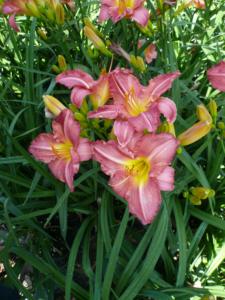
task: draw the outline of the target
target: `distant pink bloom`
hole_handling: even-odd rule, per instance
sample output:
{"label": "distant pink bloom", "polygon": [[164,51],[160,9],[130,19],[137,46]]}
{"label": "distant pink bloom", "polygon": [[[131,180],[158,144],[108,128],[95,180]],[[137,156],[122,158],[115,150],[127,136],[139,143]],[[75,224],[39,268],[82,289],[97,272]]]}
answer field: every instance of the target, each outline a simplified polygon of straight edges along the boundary
{"label": "distant pink bloom", "polygon": [[146,26],[148,22],[149,17],[149,13],[147,9],[145,8],[144,7],[144,0],[102,0],[101,3],[101,9],[99,17],[99,21],[101,22],[111,18],[114,23],[115,23],[122,19],[123,18],[127,18],[132,20],[136,22],[142,26]]}
{"label": "distant pink bloom", "polygon": [[29,148],[29,152],[37,159],[47,164],[49,168],[55,177],[61,181],[66,183],[69,187],[72,192],[74,190],[73,179],[74,175],[78,172],[79,168],[80,162],[88,160],[92,157],[92,152],[90,144],[88,140],[84,138],[80,138],[80,128],[79,124],[74,119],[71,111],[65,108],[60,114],[53,122],[52,125],[53,133],[42,133],[34,139],[32,143]]}
{"label": "distant pink bloom", "polygon": [[[145,48],[144,53],[146,62],[149,64],[155,59],[157,58],[157,53],[155,44],[151,43],[153,44],[151,44]],[[143,45],[145,41],[146,40],[139,40],[138,43],[138,48],[141,48]]]}
{"label": "distant pink bloom", "polygon": [[203,0],[193,0],[193,3],[196,8],[201,9],[205,9],[206,5],[205,7],[205,1]]}
{"label": "distant pink bloom", "polygon": [[74,0],[61,0],[62,5],[63,4],[66,4],[71,10],[75,10],[75,5]]}
{"label": "distant pink bloom", "polygon": [[127,69],[120,69],[118,68],[109,74],[110,93],[113,99],[112,104],[103,106],[98,109],[99,110],[88,113],[90,118],[96,118],[117,119],[126,120],[134,127],[136,131],[142,132],[146,129],[150,132],[154,132],[160,124],[160,113],[162,113],[167,119],[169,123],[173,123],[176,118],[176,106],[174,102],[168,98],[162,97],[160,96],[170,88],[174,79],[180,75],[179,71],[172,73],[160,75],[149,81],[149,86],[142,86],[136,77]]}
{"label": "distant pink bloom", "polygon": [[221,61],[221,62],[210,68],[207,72],[208,78],[213,87],[221,91],[225,92],[225,61]]}
{"label": "distant pink bloom", "polygon": [[107,102],[110,97],[109,90],[108,74],[102,74],[96,82],[88,73],[78,69],[75,70],[66,71],[60,74],[56,78],[56,82],[62,84],[68,88],[72,89],[71,98],[71,102],[77,106],[77,108],[81,106],[84,99],[88,94],[95,108],[102,106]]}
{"label": "distant pink bloom", "polygon": [[[130,132],[129,123],[122,122],[118,125],[123,127],[118,129],[119,139],[124,141],[125,148],[115,141],[107,141],[109,142],[99,141],[95,142],[93,147],[94,157],[101,165],[102,171],[110,177],[109,184],[116,193],[127,200],[130,212],[138,218],[144,225],[152,222],[157,213],[160,208],[161,202],[161,197],[160,190],[165,191],[172,191],[174,188],[174,169],[169,166],[174,156],[179,143],[172,135],[164,133],[162,134],[150,134],[142,135]],[[126,131],[126,124],[128,127]]]}

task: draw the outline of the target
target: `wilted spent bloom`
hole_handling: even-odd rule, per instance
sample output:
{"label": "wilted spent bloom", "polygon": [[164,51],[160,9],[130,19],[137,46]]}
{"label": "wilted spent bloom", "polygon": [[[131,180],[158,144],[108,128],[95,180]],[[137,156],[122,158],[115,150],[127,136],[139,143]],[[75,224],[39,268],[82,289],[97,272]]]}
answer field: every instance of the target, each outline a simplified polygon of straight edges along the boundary
{"label": "wilted spent bloom", "polygon": [[208,199],[210,197],[214,197],[215,195],[215,191],[213,189],[202,187],[193,187],[190,189],[190,193],[189,198],[192,204],[197,205],[201,205],[202,201]]}
{"label": "wilted spent bloom", "polygon": [[99,17],[99,21],[101,22],[110,19],[115,23],[124,18],[130,19],[136,22],[140,25],[142,26],[146,26],[148,22],[149,17],[149,13],[147,9],[145,8],[144,7],[144,0],[110,0],[112,1],[106,0],[102,0],[101,3],[101,9]]}
{"label": "wilted spent bloom", "polygon": [[[151,43],[153,44],[148,45],[144,50],[145,59],[148,64],[150,64],[153,60],[157,58],[157,53],[155,44]],[[145,42],[145,40],[139,40],[138,43],[138,48],[141,48]]]}
{"label": "wilted spent bloom", "polygon": [[36,17],[44,19],[47,19],[53,22],[55,22],[59,24],[63,24],[64,22],[64,9],[62,4],[60,0],[5,0],[2,5],[2,10],[3,14],[10,15],[9,22],[10,25],[14,30],[19,31],[19,27],[17,25],[15,21],[15,16],[18,15],[23,15]]}
{"label": "wilted spent bloom", "polygon": [[48,95],[44,95],[43,98],[43,99],[45,106],[46,116],[56,117],[66,108],[59,100],[52,96]]}
{"label": "wilted spent bloom", "polygon": [[91,27],[87,26],[85,26],[84,29],[84,33],[86,36],[93,44],[98,50],[107,56],[112,56],[112,54],[107,48],[106,44],[104,42],[96,33]]}
{"label": "wilted spent bloom", "polygon": [[212,118],[208,111],[204,105],[201,105],[197,106],[197,115],[200,121],[194,124],[194,125],[178,136],[178,140],[180,141],[181,145],[186,146],[191,144],[199,140],[210,132],[213,126]]}

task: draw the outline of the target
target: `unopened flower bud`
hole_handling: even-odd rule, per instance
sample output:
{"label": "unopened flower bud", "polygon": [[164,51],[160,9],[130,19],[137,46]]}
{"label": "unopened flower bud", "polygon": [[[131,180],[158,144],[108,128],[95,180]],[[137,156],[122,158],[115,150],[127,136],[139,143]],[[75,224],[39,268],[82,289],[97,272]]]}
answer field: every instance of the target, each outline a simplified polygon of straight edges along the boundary
{"label": "unopened flower bud", "polygon": [[104,35],[95,27],[97,26],[93,26],[95,25],[89,20],[91,19],[85,18],[84,19],[84,24],[88,27],[92,29],[99,37],[104,38]]}
{"label": "unopened flower bud", "polygon": [[54,65],[53,65],[51,69],[53,72],[57,74],[61,73],[61,71],[58,66]]}
{"label": "unopened flower bud", "polygon": [[210,113],[214,120],[217,118],[217,104],[215,100],[210,100],[209,104],[208,105]]}
{"label": "unopened flower bud", "polygon": [[63,6],[59,3],[56,6],[56,12],[55,10],[56,18],[56,23],[60,25],[64,24],[65,14]]}
{"label": "unopened flower bud", "polygon": [[45,30],[41,28],[38,28],[37,32],[40,37],[44,40],[47,40],[47,34]]}
{"label": "unopened flower bud", "polygon": [[208,121],[208,122],[212,123],[212,118],[206,107],[202,104],[201,104],[197,106],[196,112],[199,120],[202,121]]}
{"label": "unopened flower bud", "polygon": [[84,33],[87,37],[93,44],[97,49],[98,49],[104,54],[108,56],[112,56],[112,53],[107,49],[105,44],[101,38],[88,26],[85,26],[84,29]]}
{"label": "unopened flower bud", "polygon": [[57,116],[66,108],[59,100],[54,97],[49,95],[45,95],[44,97],[43,95],[43,100],[46,108],[48,112],[49,112],[54,116],[56,117]]}
{"label": "unopened flower bud", "polygon": [[179,140],[181,145],[186,146],[191,144],[199,140],[203,137],[209,133],[212,127],[212,124],[207,121],[200,121],[178,136],[178,140]]}
{"label": "unopened flower bud", "polygon": [[34,2],[30,2],[26,3],[26,6],[28,14],[32,16],[38,17],[40,16],[40,12],[38,8]]}
{"label": "unopened flower bud", "polygon": [[217,127],[220,129],[225,129],[225,123],[221,121],[217,123]]}
{"label": "unopened flower bud", "polygon": [[67,64],[65,59],[63,55],[58,55],[58,61],[59,67],[61,72],[63,72],[67,70]]}

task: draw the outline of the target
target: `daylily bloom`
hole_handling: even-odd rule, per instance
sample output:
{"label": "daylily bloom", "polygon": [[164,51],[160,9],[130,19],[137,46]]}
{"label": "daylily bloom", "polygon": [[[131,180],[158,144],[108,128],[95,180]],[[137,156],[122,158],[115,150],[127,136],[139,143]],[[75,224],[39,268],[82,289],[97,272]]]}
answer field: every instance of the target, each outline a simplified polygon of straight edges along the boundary
{"label": "daylily bloom", "polygon": [[[144,53],[146,62],[149,64],[155,59],[157,58],[157,53],[155,44],[151,43],[153,44],[151,44],[145,48]],[[138,43],[138,48],[141,48],[145,42],[145,40],[139,40]]]}
{"label": "daylily bloom", "polygon": [[221,61],[221,62],[212,67],[207,71],[208,79],[214,88],[215,88],[221,91],[225,92],[225,61]]}
{"label": "daylily bloom", "polygon": [[148,224],[152,222],[157,213],[160,208],[161,202],[161,197],[160,190],[165,191],[172,191],[174,188],[174,169],[169,166],[176,152],[177,147],[179,143],[172,135],[164,133],[162,134],[149,134],[143,135],[130,131],[130,126],[128,122],[121,122],[118,126],[116,132],[118,140],[123,140],[125,147],[121,147],[121,145],[115,141],[107,141],[109,142],[99,141],[95,142],[93,146],[94,159],[100,163],[102,171],[110,177],[109,184],[116,193],[125,199],[128,203],[130,212],[134,215],[144,224]]}
{"label": "daylily bloom", "polygon": [[126,120],[134,127],[136,131],[143,132],[143,130],[147,130],[150,132],[154,132],[160,124],[160,112],[167,118],[168,122],[173,123],[176,118],[176,106],[174,102],[168,98],[162,97],[160,96],[164,93],[171,87],[173,81],[180,75],[179,71],[172,73],[160,75],[149,81],[149,86],[142,86],[136,77],[132,74],[130,70],[117,68],[109,74],[110,93],[113,99],[112,104],[102,106],[96,111],[90,112],[88,116],[91,118],[119,119]]}
{"label": "daylily bloom", "polygon": [[204,105],[199,105],[197,108],[197,115],[199,119],[199,122],[195,123],[194,125],[178,136],[178,140],[179,140],[181,145],[186,146],[191,144],[197,141],[206,135],[210,132],[212,128],[213,122],[212,118],[208,111]]}
{"label": "daylily bloom", "polygon": [[32,16],[36,17],[45,18],[57,23],[58,24],[62,24],[64,21],[64,9],[60,0],[5,0],[2,5],[2,10],[3,14],[10,15],[9,22],[10,26],[16,31],[19,31],[19,27],[16,23],[15,18],[16,15],[21,15]]}
{"label": "daylily bloom", "polygon": [[89,95],[93,105],[95,109],[103,105],[107,102],[110,97],[109,86],[109,75],[106,73],[102,73],[97,81],[96,81],[87,73],[81,70],[78,69],[66,71],[62,73],[56,77],[56,82],[62,84],[68,88],[72,89],[71,98],[71,102],[80,108],[85,97]]}
{"label": "daylily bloom", "polygon": [[92,152],[89,140],[84,138],[80,138],[80,128],[79,123],[74,120],[71,110],[65,109],[60,114],[55,120],[54,119],[52,125],[53,133],[42,133],[34,139],[32,143],[29,148],[29,152],[37,159],[47,164],[49,168],[55,177],[61,181],[66,183],[69,187],[72,192],[74,190],[73,179],[74,175],[78,173],[80,162],[88,160],[92,157]]}
{"label": "daylily bloom", "polygon": [[145,8],[144,7],[144,0],[102,0],[101,3],[101,9],[99,17],[99,21],[101,22],[111,18],[114,23],[115,23],[122,19],[124,17],[132,20],[136,22],[142,26],[146,26],[148,22],[149,17],[149,13],[147,9]]}

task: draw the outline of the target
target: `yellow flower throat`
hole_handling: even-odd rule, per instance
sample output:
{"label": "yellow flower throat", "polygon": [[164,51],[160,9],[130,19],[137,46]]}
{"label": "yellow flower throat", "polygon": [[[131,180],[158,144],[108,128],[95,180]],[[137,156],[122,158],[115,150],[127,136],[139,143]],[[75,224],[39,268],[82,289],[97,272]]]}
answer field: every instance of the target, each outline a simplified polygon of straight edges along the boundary
{"label": "yellow flower throat", "polygon": [[125,163],[125,168],[129,175],[131,175],[134,179],[135,183],[138,185],[146,183],[149,177],[149,173],[151,169],[151,166],[149,161],[144,157],[139,157],[139,158],[128,160]]}
{"label": "yellow flower throat", "polygon": [[67,161],[71,159],[71,149],[73,146],[71,142],[69,141],[65,141],[64,143],[60,143],[54,144],[52,145],[52,149],[54,153],[58,158],[62,159],[67,160]]}

